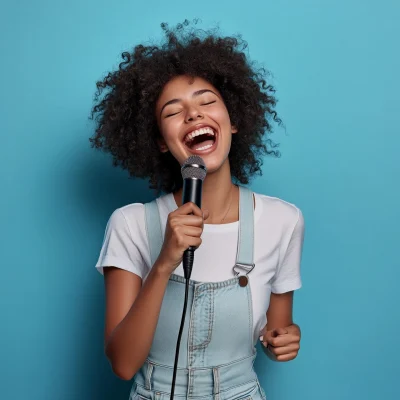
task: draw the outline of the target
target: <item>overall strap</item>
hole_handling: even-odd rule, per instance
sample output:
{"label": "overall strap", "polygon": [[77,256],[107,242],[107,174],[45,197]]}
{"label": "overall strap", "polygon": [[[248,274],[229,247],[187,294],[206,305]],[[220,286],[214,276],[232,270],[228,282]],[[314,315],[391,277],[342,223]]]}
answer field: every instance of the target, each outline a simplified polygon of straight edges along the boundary
{"label": "overall strap", "polygon": [[239,207],[239,228],[238,245],[236,263],[234,270],[237,275],[241,274],[238,270],[243,270],[246,275],[254,268],[254,213],[253,192],[249,189],[239,185],[240,194]]}
{"label": "overall strap", "polygon": [[158,257],[162,247],[163,241],[159,212],[156,198],[152,201],[144,204],[145,208],[146,231],[150,254],[151,264],[153,266]]}
{"label": "overall strap", "polygon": [[[239,202],[239,222],[238,243],[236,261],[234,268],[235,273],[239,275],[242,269],[246,275],[254,268],[254,215],[253,194],[251,190],[239,185],[239,191],[240,195]],[[153,266],[163,245],[163,239],[159,212],[156,199],[148,203],[145,203],[145,208],[146,230],[150,253],[151,262]]]}

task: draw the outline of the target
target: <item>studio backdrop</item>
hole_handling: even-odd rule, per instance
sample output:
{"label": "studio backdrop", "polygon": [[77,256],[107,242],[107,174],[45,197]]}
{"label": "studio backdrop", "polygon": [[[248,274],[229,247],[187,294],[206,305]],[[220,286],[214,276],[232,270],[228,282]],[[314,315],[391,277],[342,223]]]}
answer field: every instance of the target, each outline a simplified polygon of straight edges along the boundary
{"label": "studio backdrop", "polygon": [[1,187],[0,206],[2,264],[0,282],[0,398],[6,400],[93,400],[128,400],[131,383],[115,378],[103,352],[104,292],[103,279],[95,268],[108,218],[115,209],[129,203],[147,201],[155,197],[144,181],[130,179],[125,171],[113,168],[109,157],[90,148],[89,139],[95,126],[89,118],[96,82],[121,61],[120,54],[139,42],[161,39],[161,22],[173,25],[186,19],[201,18],[200,27],[208,28],[219,25],[221,34],[241,33],[249,45],[248,55],[271,71],[270,79],[277,90],[277,109],[285,125],[276,127],[272,139],[280,144],[281,158],[264,158],[263,173],[249,184],[254,191],[281,198],[302,208],[306,226],[302,270],[303,288],[295,294],[294,319],[302,327],[302,346],[297,359],[288,363],[269,362],[258,344],[256,370],[269,400],[381,400],[399,400],[400,323],[397,294],[400,280],[399,241],[400,170],[399,165],[400,133],[400,56],[398,40],[400,36],[400,3],[393,0],[373,1],[350,0],[322,1],[312,0],[231,2],[227,0],[194,2],[180,1],[49,1],[3,0],[0,12],[0,39]]}

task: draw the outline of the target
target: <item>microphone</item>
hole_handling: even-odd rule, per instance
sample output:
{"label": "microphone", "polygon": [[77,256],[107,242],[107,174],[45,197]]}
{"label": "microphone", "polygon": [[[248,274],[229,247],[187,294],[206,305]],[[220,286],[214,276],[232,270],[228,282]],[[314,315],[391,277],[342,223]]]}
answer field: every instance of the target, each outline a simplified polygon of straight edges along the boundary
{"label": "microphone", "polygon": [[[186,159],[181,167],[181,172],[183,180],[183,184],[182,205],[188,202],[192,202],[201,208],[202,188],[203,182],[207,172],[205,164],[201,157],[194,155]],[[188,299],[189,285],[189,281],[193,266],[195,246],[191,246],[183,252],[183,262],[184,276],[186,280],[185,289],[185,296],[182,317],[177,342],[171,389],[170,400],[174,400],[174,391],[179,355],[179,350],[186,313]]]}
{"label": "microphone", "polygon": [[[193,155],[186,159],[181,168],[181,172],[183,180],[183,185],[182,204],[189,202],[193,202],[201,209],[202,189],[202,185],[207,173],[207,170],[204,161],[200,156]],[[183,258],[183,263],[184,275],[186,279],[190,279],[193,266],[195,247],[191,246],[186,250],[184,251]]]}

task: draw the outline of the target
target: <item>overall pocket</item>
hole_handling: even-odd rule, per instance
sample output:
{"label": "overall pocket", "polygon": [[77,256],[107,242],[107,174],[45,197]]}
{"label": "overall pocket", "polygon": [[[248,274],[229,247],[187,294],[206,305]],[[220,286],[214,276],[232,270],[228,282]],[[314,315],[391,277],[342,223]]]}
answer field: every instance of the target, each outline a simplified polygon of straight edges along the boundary
{"label": "overall pocket", "polygon": [[259,392],[259,387],[257,381],[252,381],[245,384],[239,386],[228,391],[225,396],[221,394],[221,398],[228,400],[263,400]]}
{"label": "overall pocket", "polygon": [[154,395],[152,391],[148,390],[144,387],[135,383],[134,383],[131,390],[129,400],[154,400]]}

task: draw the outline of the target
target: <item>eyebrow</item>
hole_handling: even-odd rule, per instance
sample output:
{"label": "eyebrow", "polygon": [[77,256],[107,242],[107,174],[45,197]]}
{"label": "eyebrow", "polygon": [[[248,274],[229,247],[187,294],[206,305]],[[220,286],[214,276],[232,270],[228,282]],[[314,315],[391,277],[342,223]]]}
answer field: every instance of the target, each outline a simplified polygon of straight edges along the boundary
{"label": "eyebrow", "polygon": [[[202,89],[197,91],[192,94],[192,97],[196,97],[201,95],[207,92],[210,92],[214,94],[219,97],[215,92],[209,89]],[[183,99],[177,99],[177,98],[169,101],[164,104],[160,111],[160,117],[163,110],[166,106],[180,102]]]}

